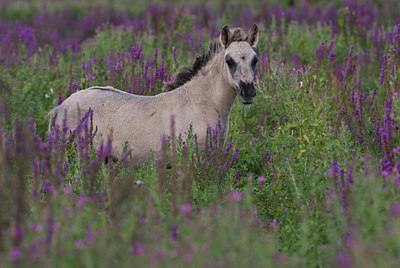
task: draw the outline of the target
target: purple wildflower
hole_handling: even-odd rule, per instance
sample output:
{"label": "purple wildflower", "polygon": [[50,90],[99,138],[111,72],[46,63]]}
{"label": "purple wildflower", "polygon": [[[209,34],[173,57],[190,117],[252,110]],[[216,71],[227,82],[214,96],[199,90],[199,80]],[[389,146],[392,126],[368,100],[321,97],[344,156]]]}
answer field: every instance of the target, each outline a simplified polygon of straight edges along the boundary
{"label": "purple wildflower", "polygon": [[389,211],[390,209],[390,213],[392,217],[400,217],[400,202],[398,202],[394,203],[392,206],[391,204]]}
{"label": "purple wildflower", "polygon": [[12,248],[9,253],[9,260],[12,261],[17,261],[21,259],[23,255],[23,253],[19,246],[16,246],[12,247]]}
{"label": "purple wildflower", "polygon": [[345,253],[340,251],[336,258],[337,262],[339,266],[339,267],[348,268],[352,267],[353,265],[353,263],[352,258]]}
{"label": "purple wildflower", "polygon": [[174,243],[175,242],[177,241],[179,237],[178,232],[178,228],[179,226],[175,224],[172,224],[171,227],[171,234],[170,232],[171,239]]}
{"label": "purple wildflower", "polygon": [[76,248],[78,249],[82,249],[84,246],[84,242],[81,240],[76,240],[75,243],[74,242]]}
{"label": "purple wildflower", "polygon": [[145,253],[145,249],[141,243],[136,243],[132,248],[131,253],[132,255],[139,256],[143,256]]}
{"label": "purple wildflower", "polygon": [[43,184],[43,188],[42,186],[43,191],[47,192],[51,192],[52,188],[52,184],[51,184],[50,180],[46,179]]}
{"label": "purple wildflower", "polygon": [[190,263],[192,260],[192,258],[190,254],[184,254],[183,257],[183,261],[186,263]]}
{"label": "purple wildflower", "polygon": [[237,191],[238,190],[232,190],[230,194],[230,199],[234,201],[239,202],[245,197],[245,193]]}
{"label": "purple wildflower", "polygon": [[278,228],[279,228],[280,224],[281,223],[277,220],[275,219],[270,223],[270,227],[275,230]]}
{"label": "purple wildflower", "polygon": [[185,204],[181,205],[181,211],[185,214],[190,213],[192,210],[192,205],[190,204]]}
{"label": "purple wildflower", "polygon": [[266,180],[266,178],[262,175],[260,175],[258,179],[259,183],[262,185],[264,185]]}
{"label": "purple wildflower", "polygon": [[383,83],[383,82],[385,78],[385,67],[387,62],[387,58],[386,54],[383,54],[382,59],[381,71],[380,78],[380,84],[382,87]]}

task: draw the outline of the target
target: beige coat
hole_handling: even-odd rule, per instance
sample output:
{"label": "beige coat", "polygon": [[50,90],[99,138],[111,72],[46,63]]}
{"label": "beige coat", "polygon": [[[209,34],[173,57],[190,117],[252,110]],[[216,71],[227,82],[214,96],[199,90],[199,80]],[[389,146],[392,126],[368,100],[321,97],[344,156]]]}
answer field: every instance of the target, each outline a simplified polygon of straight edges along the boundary
{"label": "beige coat", "polygon": [[[192,78],[181,86],[171,91],[152,96],[142,96],[130,94],[120,90],[109,87],[93,87],[74,93],[61,104],[49,113],[50,129],[56,125],[62,125],[66,114],[67,125],[73,129],[80,118],[91,108],[93,112],[93,125],[97,130],[93,143],[96,148],[107,141],[112,132],[113,148],[112,156],[119,157],[126,142],[132,151],[132,157],[134,161],[141,161],[147,157],[150,150],[156,153],[160,151],[162,143],[162,137],[166,134],[171,136],[171,120],[174,115],[176,135],[183,134],[191,125],[200,145],[204,145],[206,141],[206,131],[208,126],[215,128],[220,117],[222,128],[221,143],[225,142],[228,131],[229,121],[229,114],[238,93],[243,103],[251,103],[255,95],[255,89],[250,87],[254,79],[254,73],[251,65],[256,54],[253,49],[258,39],[258,27],[254,33],[253,27],[247,39],[240,41],[231,41],[234,37],[234,32],[227,30],[224,26],[220,38],[222,46]],[[234,72],[232,72],[232,62],[227,63],[227,54],[236,65]],[[249,43],[248,38],[256,42]],[[257,39],[253,38],[256,33]]]}

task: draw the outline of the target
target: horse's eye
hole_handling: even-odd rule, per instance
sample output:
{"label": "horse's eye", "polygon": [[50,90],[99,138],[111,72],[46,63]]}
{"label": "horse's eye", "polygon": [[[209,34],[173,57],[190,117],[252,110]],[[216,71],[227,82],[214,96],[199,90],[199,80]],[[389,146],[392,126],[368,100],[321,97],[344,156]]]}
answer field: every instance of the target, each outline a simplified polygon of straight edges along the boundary
{"label": "horse's eye", "polygon": [[236,64],[236,63],[232,58],[228,57],[226,60],[226,62],[229,68],[231,68],[235,66]]}

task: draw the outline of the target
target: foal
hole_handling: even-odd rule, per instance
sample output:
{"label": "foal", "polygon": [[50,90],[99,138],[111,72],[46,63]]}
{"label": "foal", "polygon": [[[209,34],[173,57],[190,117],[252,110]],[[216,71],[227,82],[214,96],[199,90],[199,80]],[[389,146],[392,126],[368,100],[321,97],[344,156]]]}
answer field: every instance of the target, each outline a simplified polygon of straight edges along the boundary
{"label": "foal", "polygon": [[132,157],[134,162],[140,162],[146,158],[150,150],[156,153],[160,151],[162,146],[162,137],[166,134],[171,136],[171,118],[174,117],[176,134],[187,132],[190,123],[200,145],[205,145],[207,136],[207,128],[216,126],[219,119],[222,133],[221,144],[225,142],[227,136],[229,123],[229,115],[237,94],[243,104],[251,104],[256,96],[256,90],[254,86],[254,72],[257,61],[255,49],[259,37],[257,24],[253,26],[247,35],[240,29],[230,29],[225,25],[221,31],[220,37],[212,41],[207,52],[197,58],[191,67],[182,69],[175,74],[171,82],[165,84],[164,88],[166,92],[153,96],[143,96],[135,95],[110,87],[93,87],[74,93],[59,106],[55,108],[49,113],[50,129],[56,125],[62,125],[65,116],[68,126],[75,126],[78,121],[90,108],[93,112],[93,126],[98,129],[93,139],[93,144],[97,149],[111,134],[114,147],[112,153],[113,157],[118,157],[122,151],[124,144],[128,143],[128,149],[132,149]]}

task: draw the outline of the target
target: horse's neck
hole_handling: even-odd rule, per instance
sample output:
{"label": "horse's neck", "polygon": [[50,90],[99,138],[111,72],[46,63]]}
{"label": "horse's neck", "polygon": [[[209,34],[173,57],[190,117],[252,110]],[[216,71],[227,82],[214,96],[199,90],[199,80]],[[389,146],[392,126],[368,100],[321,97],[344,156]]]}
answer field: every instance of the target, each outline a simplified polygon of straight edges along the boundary
{"label": "horse's neck", "polygon": [[216,109],[219,114],[221,118],[227,119],[231,110],[233,106],[234,101],[236,97],[236,92],[229,84],[227,80],[224,75],[223,56],[223,52],[218,53],[205,68],[202,74],[198,75],[195,79],[198,79],[198,84],[202,86],[201,91],[207,95],[208,101],[212,107],[212,108]]}
{"label": "horse's neck", "polygon": [[[218,112],[218,119],[220,120],[221,134],[219,138],[219,143],[222,145],[225,141],[227,136],[229,125],[229,115],[236,97],[236,92],[229,84],[224,76],[223,58],[224,58],[223,52],[217,55],[191,80],[181,92],[191,96],[193,102],[198,102],[199,99],[205,107],[209,107],[206,109]],[[219,123],[216,118],[207,118],[208,122],[206,122],[209,126],[215,128]],[[206,139],[204,136],[204,143]]]}

